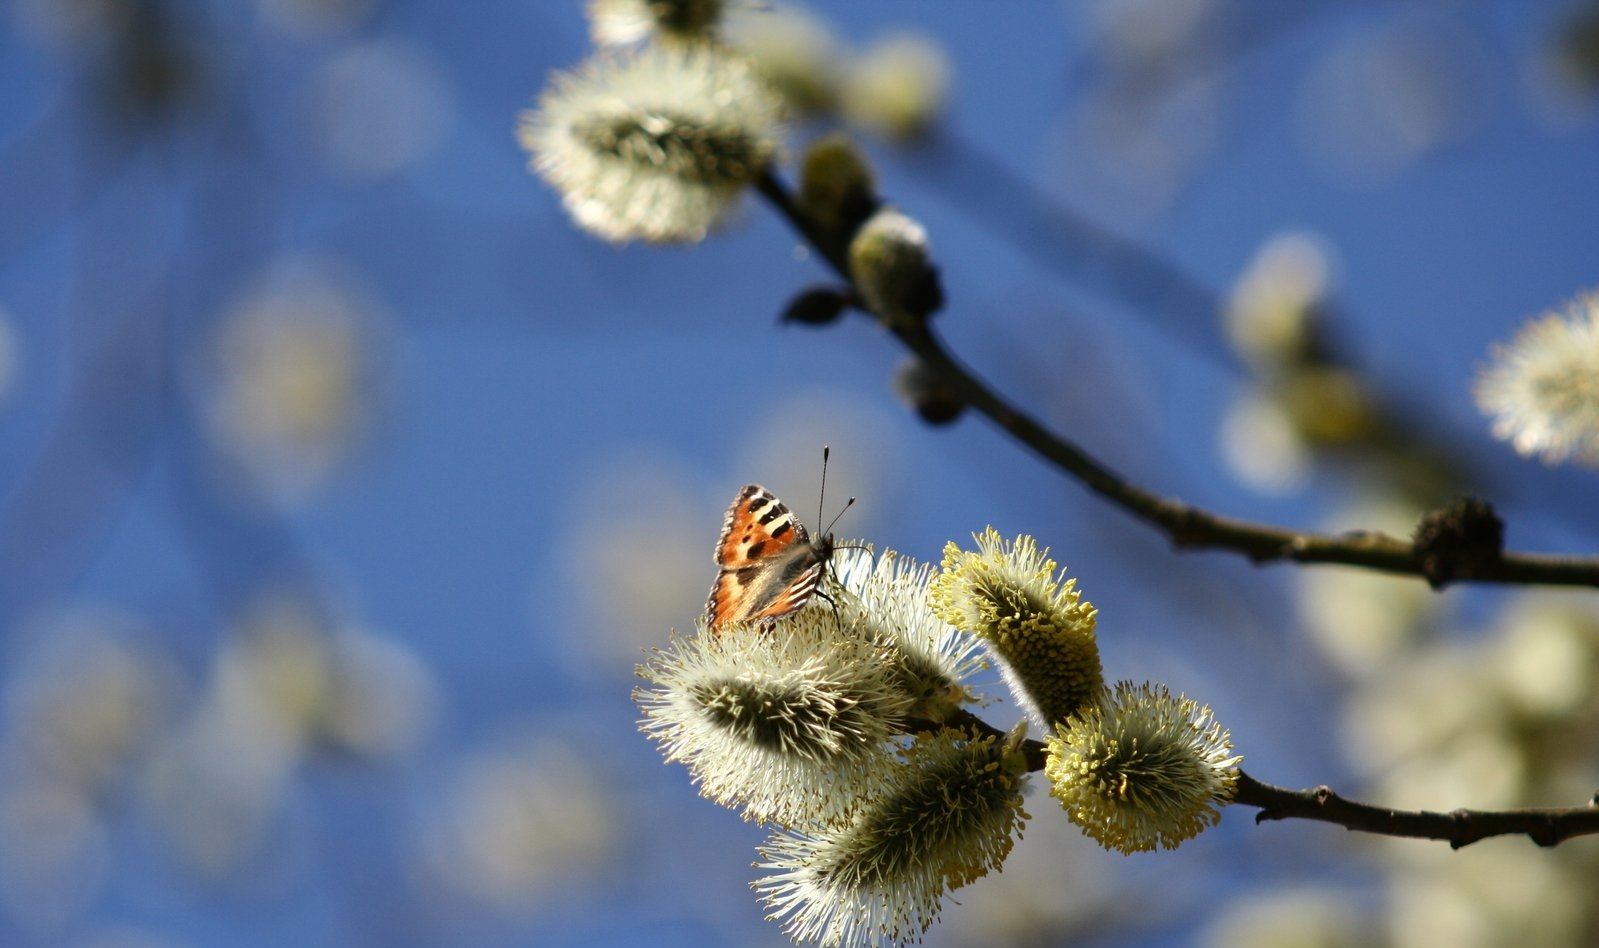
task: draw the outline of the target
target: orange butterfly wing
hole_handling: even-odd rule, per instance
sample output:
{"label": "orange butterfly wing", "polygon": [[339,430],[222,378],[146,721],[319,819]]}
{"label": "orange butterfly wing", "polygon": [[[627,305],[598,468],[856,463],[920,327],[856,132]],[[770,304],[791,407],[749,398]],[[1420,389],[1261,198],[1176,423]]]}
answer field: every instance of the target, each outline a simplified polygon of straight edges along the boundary
{"label": "orange butterfly wing", "polygon": [[739,621],[779,617],[800,608],[810,596],[821,577],[821,564],[809,569],[768,600],[774,566],[791,558],[783,555],[799,544],[809,547],[809,532],[774,494],[757,484],[743,487],[727,511],[713,557],[720,570],[707,601],[707,627],[714,630]]}
{"label": "orange butterfly wing", "polygon": [[771,492],[758,485],[750,484],[742,488],[725,515],[723,527],[713,555],[715,563],[724,570],[737,570],[779,553],[796,543],[809,542],[808,531]]}

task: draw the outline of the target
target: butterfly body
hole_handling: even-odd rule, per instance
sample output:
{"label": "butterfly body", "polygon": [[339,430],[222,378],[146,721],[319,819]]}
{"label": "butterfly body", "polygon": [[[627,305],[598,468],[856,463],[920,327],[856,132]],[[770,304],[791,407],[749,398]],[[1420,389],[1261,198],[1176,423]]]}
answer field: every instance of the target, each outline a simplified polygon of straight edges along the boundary
{"label": "butterfly body", "polygon": [[714,633],[736,623],[776,619],[800,609],[816,592],[831,561],[834,541],[831,533],[813,540],[804,526],[772,492],[752,483],[742,488],[728,510],[713,556],[719,571],[707,602],[707,627]]}

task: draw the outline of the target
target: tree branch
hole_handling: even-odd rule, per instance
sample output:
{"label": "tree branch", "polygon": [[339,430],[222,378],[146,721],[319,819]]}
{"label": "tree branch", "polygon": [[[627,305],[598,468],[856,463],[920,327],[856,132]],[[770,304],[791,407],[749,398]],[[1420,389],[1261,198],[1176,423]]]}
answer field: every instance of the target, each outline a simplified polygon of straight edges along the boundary
{"label": "tree branch", "polygon": [[[1106,500],[1166,534],[1177,549],[1222,549],[1242,555],[1257,564],[1284,561],[1346,565],[1429,579],[1437,588],[1454,581],[1599,587],[1599,558],[1508,551],[1442,579],[1428,576],[1411,540],[1365,530],[1341,534],[1310,533],[1223,516],[1148,490],[1124,478],[1070,440],[1053,431],[1008,402],[949,353],[931,329],[922,324],[884,323],[887,329],[948,383],[960,398],[1022,444]],[[769,170],[758,180],[757,189],[846,283],[854,287],[847,260],[847,247],[815,225],[793,199],[786,186]]]}
{"label": "tree branch", "polygon": [[[1599,794],[1586,806],[1563,808],[1532,808],[1498,811],[1458,809],[1448,812],[1396,810],[1348,800],[1325,785],[1303,790],[1294,790],[1263,783],[1240,770],[1232,805],[1257,807],[1256,823],[1289,819],[1304,819],[1340,825],[1349,830],[1393,837],[1444,840],[1455,850],[1492,836],[1525,835],[1540,846],[1549,847],[1577,836],[1599,834]],[[938,726],[963,728],[978,736],[1003,739],[1005,733],[963,708],[939,724],[918,721],[914,730],[928,730]],[[1030,771],[1042,771],[1045,764],[1045,744],[1029,739],[1022,746]]]}
{"label": "tree branch", "polygon": [[1256,822],[1294,818],[1332,823],[1350,830],[1396,837],[1446,840],[1454,850],[1489,837],[1505,835],[1525,835],[1540,846],[1549,847],[1576,836],[1599,834],[1599,794],[1586,806],[1563,808],[1533,808],[1499,811],[1459,809],[1448,812],[1394,810],[1348,800],[1325,785],[1303,790],[1293,790],[1262,783],[1240,771],[1234,804],[1257,807]]}

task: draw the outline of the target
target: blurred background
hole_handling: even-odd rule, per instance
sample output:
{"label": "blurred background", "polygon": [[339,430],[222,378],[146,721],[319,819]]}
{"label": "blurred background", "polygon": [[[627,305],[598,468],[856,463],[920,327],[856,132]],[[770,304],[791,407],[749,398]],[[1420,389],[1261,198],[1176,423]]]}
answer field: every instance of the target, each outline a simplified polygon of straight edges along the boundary
{"label": "blurred background", "polygon": [[[634,728],[633,665],[702,608],[720,515],[740,484],[760,481],[812,518],[823,443],[832,445],[828,508],[860,498],[839,529],[923,560],[988,524],[1050,545],[1097,607],[1107,675],[1160,681],[1212,705],[1255,777],[1294,786],[1323,782],[1400,807],[1574,805],[1599,789],[1599,599],[1592,594],[1427,587],[1339,569],[1253,568],[1228,554],[1170,552],[1161,536],[1091,497],[974,417],[933,429],[896,394],[897,346],[861,320],[813,331],[776,322],[787,299],[825,274],[770,212],[753,203],[733,231],[692,249],[613,248],[577,232],[526,166],[513,126],[550,75],[588,55],[588,27],[576,0],[460,5],[395,0],[11,0],[0,33],[0,943],[25,946],[784,944],[746,887],[761,830],[704,801]],[[1568,0],[1121,0],[957,3],[820,1],[737,35],[755,54],[822,78],[812,114],[791,128],[792,149],[842,122],[873,156],[883,193],[928,226],[951,304],[938,318],[953,347],[1007,393],[1140,482],[1223,512],[1301,527],[1409,529],[1419,514],[1464,490],[1494,499],[1516,549],[1599,550],[1593,473],[1542,467],[1489,438],[1470,391],[1491,343],[1599,282],[1599,5]],[[1099,850],[1035,787],[1032,823],[1004,871],[958,893],[928,944],[1587,945],[1599,938],[1599,846],[1581,839],[1549,852],[1512,838],[1459,851],[1294,822],[1255,827],[1244,809],[1176,852],[1124,857]]]}

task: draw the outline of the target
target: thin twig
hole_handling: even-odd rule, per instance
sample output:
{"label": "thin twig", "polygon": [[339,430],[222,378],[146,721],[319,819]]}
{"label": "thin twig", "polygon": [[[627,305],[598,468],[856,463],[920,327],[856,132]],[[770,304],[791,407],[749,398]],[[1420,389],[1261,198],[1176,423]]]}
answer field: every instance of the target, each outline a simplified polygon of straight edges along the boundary
{"label": "thin twig", "polygon": [[1599,795],[1586,806],[1563,808],[1533,808],[1498,811],[1459,809],[1447,812],[1396,810],[1347,800],[1325,785],[1303,790],[1294,790],[1261,783],[1240,770],[1234,804],[1257,807],[1256,823],[1293,818],[1314,820],[1339,825],[1349,830],[1398,837],[1446,840],[1454,850],[1486,838],[1505,835],[1525,835],[1540,846],[1549,847],[1576,836],[1599,834]]}
{"label": "thin twig", "polygon": [[[1394,837],[1448,841],[1454,850],[1492,836],[1525,835],[1540,846],[1551,847],[1573,837],[1599,834],[1599,793],[1588,805],[1564,808],[1531,808],[1497,811],[1459,809],[1448,812],[1398,810],[1347,800],[1325,785],[1298,791],[1261,782],[1240,770],[1232,804],[1258,808],[1255,823],[1289,819],[1306,819],[1342,826],[1349,830]],[[1005,733],[963,708],[944,720],[941,726],[965,729],[977,736],[1003,739]],[[1045,767],[1045,744],[1029,739],[1021,745],[1030,770],[1039,771]],[[939,725],[920,721],[914,730],[928,730]]]}
{"label": "thin twig", "polygon": [[[885,321],[887,328],[928,366],[940,374],[961,398],[1011,436],[1109,502],[1165,533],[1177,549],[1219,549],[1241,554],[1257,564],[1286,561],[1346,565],[1423,578],[1438,586],[1445,585],[1436,575],[1428,577],[1411,540],[1369,531],[1332,534],[1306,532],[1223,516],[1153,492],[1131,482],[1075,444],[1003,399],[983,380],[953,357],[927,325]],[[1447,581],[1561,585],[1599,587],[1599,558],[1508,551],[1447,577]],[[758,190],[845,281],[853,287],[845,247],[813,223],[793,199],[786,186],[770,170],[758,181]]]}

